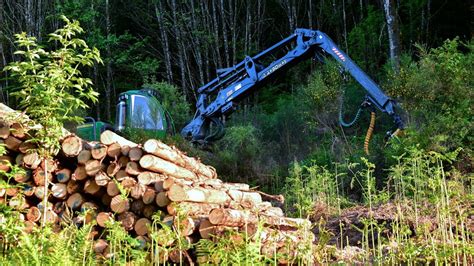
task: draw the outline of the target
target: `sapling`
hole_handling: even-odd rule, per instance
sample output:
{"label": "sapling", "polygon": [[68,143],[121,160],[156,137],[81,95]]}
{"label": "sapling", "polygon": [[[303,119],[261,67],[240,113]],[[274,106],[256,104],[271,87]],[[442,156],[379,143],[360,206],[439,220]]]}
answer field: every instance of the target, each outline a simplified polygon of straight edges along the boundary
{"label": "sapling", "polygon": [[[93,66],[94,62],[101,63],[99,51],[95,48],[89,48],[85,41],[76,36],[84,32],[77,21],[71,21],[62,15],[65,26],[48,35],[48,43],[54,48],[48,49],[39,45],[35,37],[29,36],[24,32],[15,35],[19,50],[14,53],[22,59],[11,63],[3,69],[16,81],[17,89],[11,95],[18,98],[19,106],[34,123],[40,125],[30,137],[29,141],[33,143],[38,147],[37,151],[45,161],[50,160],[58,153],[60,146],[60,140],[63,135],[63,123],[68,122],[82,122],[81,118],[75,115],[78,110],[88,108],[86,101],[96,102],[99,94],[93,90],[92,81],[88,78],[82,77],[81,68]],[[48,183],[48,174],[47,163],[45,163],[45,191],[47,191]],[[46,215],[43,215],[43,226],[46,222]],[[47,201],[48,196],[44,196],[44,207]]]}

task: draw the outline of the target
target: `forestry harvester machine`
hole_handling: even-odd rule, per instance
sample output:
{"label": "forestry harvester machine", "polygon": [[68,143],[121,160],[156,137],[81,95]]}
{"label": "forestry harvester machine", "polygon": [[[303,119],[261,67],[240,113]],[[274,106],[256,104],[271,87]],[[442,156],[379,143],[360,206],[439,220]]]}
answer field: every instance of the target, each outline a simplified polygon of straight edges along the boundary
{"label": "forestry harvester machine", "polygon": [[[391,116],[395,126],[393,132],[387,132],[388,138],[400,134],[404,127],[402,119],[395,111],[396,102],[385,94],[375,82],[363,71],[324,33],[316,30],[304,29],[296,29],[294,33],[267,49],[252,57],[247,55],[243,61],[231,67],[217,70],[217,77],[197,90],[198,96],[194,118],[181,130],[181,135],[194,143],[207,144],[218,140],[224,136],[224,119],[237,110],[238,103],[271,80],[298,63],[310,57],[323,63],[326,56],[330,54],[341,66],[341,72],[350,74],[366,91],[366,95],[357,112],[353,121],[346,123],[340,114],[340,125],[347,127],[352,126],[360,115],[362,109],[370,110],[371,120],[364,147],[367,153],[369,142],[375,122],[375,113],[376,109]],[[172,122],[167,113],[150,90],[127,91],[120,95],[118,103],[115,130],[121,131],[128,127],[141,128],[158,132],[161,137],[172,127]],[[83,126],[93,128],[92,122]],[[140,114],[140,119],[135,119],[135,114]]]}

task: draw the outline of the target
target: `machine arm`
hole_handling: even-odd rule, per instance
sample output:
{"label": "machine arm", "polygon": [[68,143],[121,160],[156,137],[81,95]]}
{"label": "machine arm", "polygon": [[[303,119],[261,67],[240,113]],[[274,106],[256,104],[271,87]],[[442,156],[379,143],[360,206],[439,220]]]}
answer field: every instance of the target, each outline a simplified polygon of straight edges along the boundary
{"label": "machine arm", "polygon": [[334,43],[327,35],[319,31],[304,29],[297,29],[293,34],[277,43],[271,47],[252,57],[246,56],[244,60],[232,67],[218,70],[216,78],[198,89],[199,96],[196,105],[197,109],[194,119],[180,131],[183,136],[196,142],[211,142],[222,137],[224,132],[222,119],[236,110],[236,104],[248,95],[285,70],[303,60],[312,56],[322,60],[324,54],[330,54],[355,78],[368,93],[367,101],[373,104],[379,109],[393,117],[397,128],[403,129],[403,122],[393,109],[395,102],[384,94],[374,81],[366,74],[344,53]]}

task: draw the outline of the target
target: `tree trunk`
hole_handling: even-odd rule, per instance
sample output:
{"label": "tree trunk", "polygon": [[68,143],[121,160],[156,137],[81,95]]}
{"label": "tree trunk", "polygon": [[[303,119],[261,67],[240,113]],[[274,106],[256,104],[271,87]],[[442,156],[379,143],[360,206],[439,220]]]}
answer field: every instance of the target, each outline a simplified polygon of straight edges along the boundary
{"label": "tree trunk", "polygon": [[171,55],[169,44],[168,35],[167,31],[165,27],[163,16],[164,12],[162,5],[162,1],[156,1],[155,6],[154,4],[155,10],[155,15],[157,19],[157,21],[159,25],[160,34],[165,61],[166,73],[167,81],[170,83],[174,82],[173,81],[172,68],[170,55]]}
{"label": "tree trunk", "polygon": [[224,0],[220,0],[220,7],[221,19],[222,31],[224,43],[224,47],[226,63],[226,67],[230,66],[229,48],[228,44],[227,27],[226,13],[225,12]]}
{"label": "tree trunk", "polygon": [[180,23],[177,16],[178,16],[177,12],[178,12],[176,4],[176,0],[171,0],[172,6],[173,28],[173,32],[175,36],[178,49],[178,57],[180,73],[181,81],[181,88],[184,92],[186,99],[189,99],[189,89],[187,89],[186,84],[186,72],[184,58],[184,53],[185,53],[180,30]]}
{"label": "tree trunk", "polygon": [[106,6],[106,33],[107,37],[106,50],[106,80],[105,101],[106,115],[105,120],[110,121],[111,119],[111,101],[113,101],[112,96],[112,56],[110,47],[111,37],[111,28],[110,15],[109,0],[106,0],[105,4]]}
{"label": "tree trunk", "polygon": [[400,33],[399,29],[396,9],[395,5],[394,0],[383,0],[383,4],[386,18],[388,35],[389,40],[390,54],[390,58],[393,65],[393,69],[397,72],[399,71],[400,61]]}

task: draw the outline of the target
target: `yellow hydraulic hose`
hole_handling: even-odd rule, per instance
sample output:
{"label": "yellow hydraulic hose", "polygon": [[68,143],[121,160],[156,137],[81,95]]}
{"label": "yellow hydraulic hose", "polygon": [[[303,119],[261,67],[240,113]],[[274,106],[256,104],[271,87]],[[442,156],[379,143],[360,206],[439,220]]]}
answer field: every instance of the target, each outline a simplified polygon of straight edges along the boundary
{"label": "yellow hydraulic hose", "polygon": [[370,123],[369,127],[367,131],[364,143],[364,150],[367,156],[368,154],[369,156],[369,145],[373,132],[375,124],[375,120],[376,116],[375,117],[375,112],[371,112],[371,116]]}

